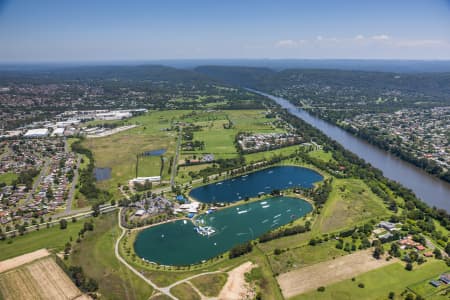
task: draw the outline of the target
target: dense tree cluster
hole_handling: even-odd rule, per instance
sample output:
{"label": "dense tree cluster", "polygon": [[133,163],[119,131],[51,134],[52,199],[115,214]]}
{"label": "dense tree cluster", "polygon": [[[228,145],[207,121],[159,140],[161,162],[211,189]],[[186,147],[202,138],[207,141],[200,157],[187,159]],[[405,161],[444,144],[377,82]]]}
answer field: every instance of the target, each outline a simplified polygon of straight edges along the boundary
{"label": "dense tree cluster", "polygon": [[246,243],[238,245],[229,250],[229,257],[230,259],[238,257],[243,255],[252,251],[253,247],[251,243],[252,242],[246,242]]}
{"label": "dense tree cluster", "polygon": [[95,161],[91,150],[84,147],[81,140],[80,140],[73,143],[71,147],[74,152],[85,155],[89,160],[89,164],[84,168],[79,171],[80,173],[79,179],[80,191],[89,201],[94,202],[105,203],[111,199],[111,195],[106,191],[97,188],[95,183],[96,181],[94,174]]}
{"label": "dense tree cluster", "polygon": [[310,230],[310,223],[308,223],[304,226],[302,225],[298,225],[291,227],[289,227],[279,230],[268,232],[259,237],[259,242],[263,243],[279,238],[283,237],[297,234],[306,232]]}

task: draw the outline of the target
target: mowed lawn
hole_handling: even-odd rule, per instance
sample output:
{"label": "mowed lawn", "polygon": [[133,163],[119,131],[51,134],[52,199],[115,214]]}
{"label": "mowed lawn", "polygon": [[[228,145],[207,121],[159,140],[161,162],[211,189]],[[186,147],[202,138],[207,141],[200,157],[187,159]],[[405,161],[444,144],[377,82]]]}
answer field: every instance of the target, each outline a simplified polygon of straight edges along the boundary
{"label": "mowed lawn", "polygon": [[[117,186],[119,183],[123,185],[127,184],[128,180],[136,177],[136,155],[148,151],[160,149],[167,149],[167,152],[163,154],[165,161],[163,172],[163,179],[167,180],[170,178],[169,169],[170,158],[175,156],[175,151],[178,133],[175,131],[169,131],[165,130],[173,125],[185,111],[170,111],[154,112],[153,111],[142,116],[131,118],[127,123],[140,125],[138,127],[106,137],[100,138],[86,139],[83,144],[93,151],[96,167],[108,167],[112,169],[112,178],[98,183],[99,187],[104,188],[113,192],[117,192]],[[159,156],[149,156],[139,160],[138,176],[159,176],[161,168],[161,160]]]}
{"label": "mowed lawn", "polygon": [[295,146],[290,146],[274,150],[261,152],[253,153],[244,155],[246,162],[249,163],[255,162],[263,160],[268,160],[276,156],[282,155],[285,156],[289,155],[295,152],[301,148],[297,145],[293,145]]}
{"label": "mowed lawn", "polygon": [[[395,292],[397,299],[405,299],[399,295],[409,286],[435,276],[439,275],[444,272],[449,270],[445,262],[432,259],[430,261],[420,266],[415,265],[413,271],[406,271],[404,267],[404,263],[397,263],[368,272],[355,278],[355,282],[349,279],[326,287],[324,292],[314,291],[291,298],[291,299],[320,300],[351,299],[387,299],[390,291]],[[364,288],[357,287],[359,283],[364,283]]]}
{"label": "mowed lawn", "polygon": [[94,225],[95,227],[93,232],[88,232],[82,242],[76,245],[70,258],[70,263],[74,265],[81,266],[88,277],[94,278],[99,284],[99,291],[105,299],[148,299],[152,293],[152,288],[117,260],[115,256],[114,249],[115,242],[120,234],[120,230],[117,225],[117,213],[111,213],[106,215],[102,215],[97,218]]}
{"label": "mowed lawn", "polygon": [[313,226],[312,232],[325,233],[338,231],[362,223],[366,222],[371,219],[375,219],[384,217],[388,215],[388,211],[381,199],[373,193],[367,185],[361,179],[333,179],[333,189],[317,221]]}
{"label": "mowed lawn", "polygon": [[62,230],[59,228],[59,224],[47,229],[45,225],[41,225],[41,229],[38,231],[33,231],[22,236],[18,236],[14,238],[0,241],[0,260],[4,260],[43,248],[52,249],[58,252],[63,250],[65,245],[71,238],[75,241],[78,236],[78,233],[87,219],[79,220],[75,223],[69,221],[66,229]]}
{"label": "mowed lawn", "polygon": [[334,161],[331,151],[326,152],[323,150],[316,150],[308,152],[308,154],[310,157],[318,159],[323,161],[326,162]]}
{"label": "mowed lawn", "polygon": [[11,185],[13,181],[17,179],[18,178],[18,174],[14,173],[2,173],[4,174],[0,174],[0,183],[5,183],[7,185]]}

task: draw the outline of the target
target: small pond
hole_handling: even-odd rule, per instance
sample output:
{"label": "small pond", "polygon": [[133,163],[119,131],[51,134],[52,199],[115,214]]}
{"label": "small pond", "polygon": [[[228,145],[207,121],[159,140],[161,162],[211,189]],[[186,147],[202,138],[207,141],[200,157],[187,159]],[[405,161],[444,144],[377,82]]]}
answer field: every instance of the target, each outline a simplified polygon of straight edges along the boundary
{"label": "small pond", "polygon": [[96,179],[96,181],[100,181],[107,180],[111,178],[111,168],[94,168],[94,175]]}
{"label": "small pond", "polygon": [[168,149],[156,149],[158,150],[153,150],[144,152],[143,155],[146,156],[160,156],[164,154],[167,150]]}

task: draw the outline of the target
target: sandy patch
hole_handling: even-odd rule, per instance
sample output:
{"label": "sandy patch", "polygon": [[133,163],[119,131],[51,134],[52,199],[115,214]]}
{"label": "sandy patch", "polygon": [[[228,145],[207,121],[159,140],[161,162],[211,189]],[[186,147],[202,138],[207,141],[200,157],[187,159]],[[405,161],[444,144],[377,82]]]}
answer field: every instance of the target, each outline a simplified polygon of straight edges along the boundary
{"label": "sandy patch", "polygon": [[16,257],[2,261],[0,261],[0,273],[16,268],[24,264],[26,264],[38,259],[39,259],[47,256],[51,254],[46,250],[48,249],[42,249],[32,252]]}
{"label": "sandy patch", "polygon": [[220,300],[232,300],[247,299],[249,294],[252,294],[251,289],[248,284],[245,280],[245,273],[249,272],[256,266],[251,262],[247,262],[230,271],[228,274],[229,275],[227,281],[221,291],[218,298]]}
{"label": "sandy patch", "polygon": [[316,289],[321,286],[325,286],[347,279],[351,278],[374,269],[382,267],[393,263],[398,260],[392,258],[389,262],[384,259],[377,260],[372,257],[373,249],[358,252],[331,260],[289,272],[280,275],[277,279],[283,294],[285,298],[287,298]]}

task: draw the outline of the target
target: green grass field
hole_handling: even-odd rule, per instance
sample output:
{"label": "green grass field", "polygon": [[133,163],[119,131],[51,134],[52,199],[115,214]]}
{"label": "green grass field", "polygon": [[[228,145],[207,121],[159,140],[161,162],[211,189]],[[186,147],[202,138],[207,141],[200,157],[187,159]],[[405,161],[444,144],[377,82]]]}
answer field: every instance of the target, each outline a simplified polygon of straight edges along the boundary
{"label": "green grass field", "polygon": [[95,219],[95,227],[93,232],[88,232],[80,244],[76,244],[70,259],[70,264],[82,267],[87,276],[94,278],[99,284],[99,291],[105,299],[148,299],[152,293],[152,288],[117,260],[114,253],[114,244],[120,233],[120,230],[117,225],[117,213],[111,213],[106,215],[102,215]]}
{"label": "green grass field", "polygon": [[318,159],[323,161],[326,162],[334,161],[333,157],[331,152],[326,152],[322,150],[313,150],[315,151],[308,152],[308,154],[310,157]]}
{"label": "green grass field", "polygon": [[[416,294],[421,296],[424,298],[429,299],[430,297],[439,298],[439,296],[447,290],[450,294],[450,286],[443,284],[441,286],[437,287],[432,286],[430,283],[431,280],[435,280],[439,281],[439,275],[442,275],[440,274],[436,274],[436,275],[430,278],[428,278],[420,282],[408,286],[408,289]],[[444,297],[441,298],[444,299]],[[448,299],[448,297],[445,298]]]}
{"label": "green grass field", "polygon": [[300,146],[288,146],[290,147],[286,147],[279,149],[268,151],[253,153],[244,155],[245,159],[247,163],[250,163],[263,160],[268,160],[274,156],[281,155],[289,155],[293,153],[300,148],[298,147]]}
{"label": "green grass field", "polygon": [[[409,286],[445,272],[449,269],[443,261],[432,260],[422,265],[415,267],[413,271],[405,271],[403,263],[397,263],[371,271],[357,277],[355,281],[346,280],[326,287],[324,292],[313,291],[309,293],[297,296],[290,299],[323,300],[327,299],[331,300],[338,299],[387,299],[390,291],[394,292],[397,299],[405,299],[399,295]],[[357,287],[359,283],[364,283],[364,288]]]}
{"label": "green grass field", "polygon": [[[75,241],[78,236],[78,232],[82,227],[86,219],[82,220],[78,220],[76,223],[68,222],[67,230],[60,230],[59,224],[47,229],[45,224],[41,225],[41,229],[38,231],[33,231],[22,236],[18,236],[14,238],[0,241],[0,260],[11,258],[17,256],[43,248],[52,249],[58,252],[63,250],[65,245],[71,237]],[[12,241],[12,243],[8,242]]]}
{"label": "green grass field", "polygon": [[286,251],[278,255],[272,254],[268,256],[274,273],[279,274],[287,272],[294,269],[304,267],[324,261],[347,254],[347,252],[336,248],[334,241],[322,243],[315,246],[306,245]]}
{"label": "green grass field", "polygon": [[187,283],[182,283],[178,285],[177,285],[170,290],[171,293],[176,297],[181,300],[200,300],[201,298],[195,290]]}
{"label": "green grass field", "polygon": [[370,189],[362,180],[356,179],[334,179],[333,184],[333,189],[328,200],[317,221],[313,226],[313,232],[322,233],[334,232],[343,229],[362,223],[366,222],[371,219],[376,219],[388,216],[388,211],[385,207],[381,199],[373,193]]}
{"label": "green grass field", "polygon": [[15,173],[2,173],[4,174],[0,174],[0,183],[5,183],[7,185],[11,185],[13,181],[17,179],[18,177],[19,176]]}
{"label": "green grass field", "polygon": [[[257,133],[280,132],[284,132],[284,130],[275,127],[271,124],[271,120],[266,118],[263,110],[232,110],[224,112],[221,111],[205,114],[198,113],[193,117],[182,119],[185,121],[194,122],[195,125],[202,126],[202,130],[194,133],[194,140],[204,141],[206,149],[193,151],[184,151],[183,154],[193,154],[210,153],[214,154],[216,158],[228,158],[237,156],[237,150],[234,144],[235,135],[239,132],[253,132]],[[233,124],[232,129],[225,129],[223,125],[228,124],[228,118]]]}
{"label": "green grass field", "polygon": [[208,297],[217,297],[219,294],[222,288],[225,284],[227,280],[228,276],[226,273],[221,273],[217,274],[214,274],[201,276],[190,280],[193,285],[204,295]]}

